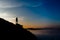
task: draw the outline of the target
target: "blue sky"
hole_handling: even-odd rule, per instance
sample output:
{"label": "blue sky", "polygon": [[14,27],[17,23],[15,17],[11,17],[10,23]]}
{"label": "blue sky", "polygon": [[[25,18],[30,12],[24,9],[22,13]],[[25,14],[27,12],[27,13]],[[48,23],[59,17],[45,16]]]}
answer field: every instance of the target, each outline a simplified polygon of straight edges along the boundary
{"label": "blue sky", "polygon": [[[11,17],[9,18],[13,17],[17,17],[15,16],[20,17],[21,17],[21,20],[23,17],[23,22],[26,22],[28,25],[28,23],[31,24],[29,23],[33,24],[31,23],[36,24],[37,24],[37,25],[42,23],[43,24],[50,24],[54,23],[52,24],[58,23],[56,24],[60,23],[60,1],[58,0],[0,0],[0,15],[5,15],[0,17],[4,17],[2,18]],[[7,17],[7,15],[8,15],[8,16]]]}

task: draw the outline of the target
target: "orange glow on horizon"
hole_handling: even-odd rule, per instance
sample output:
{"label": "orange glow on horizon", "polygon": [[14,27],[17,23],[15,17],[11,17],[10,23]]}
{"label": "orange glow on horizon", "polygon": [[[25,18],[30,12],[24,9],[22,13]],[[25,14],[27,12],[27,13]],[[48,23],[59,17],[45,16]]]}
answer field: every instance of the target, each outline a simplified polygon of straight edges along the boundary
{"label": "orange glow on horizon", "polygon": [[[39,24],[35,23],[31,23],[20,20],[19,23],[19,24],[23,25],[24,28],[41,28],[53,26],[58,24],[45,24],[37,23]],[[9,20],[7,21],[11,22],[15,24],[15,19],[14,18],[12,19],[8,19],[8,18],[5,20]]]}

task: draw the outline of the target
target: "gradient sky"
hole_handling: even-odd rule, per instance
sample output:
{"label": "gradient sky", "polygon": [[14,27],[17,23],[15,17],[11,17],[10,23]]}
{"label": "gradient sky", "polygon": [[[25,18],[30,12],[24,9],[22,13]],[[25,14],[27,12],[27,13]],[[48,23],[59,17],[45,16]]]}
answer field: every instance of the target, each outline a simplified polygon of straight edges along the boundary
{"label": "gradient sky", "polygon": [[19,19],[19,23],[25,26],[26,27],[42,27],[50,25],[54,25],[58,24],[59,26],[60,22],[60,1],[58,0],[0,0],[0,16],[1,18],[5,18],[5,19],[14,23],[15,21],[15,17],[18,17]]}

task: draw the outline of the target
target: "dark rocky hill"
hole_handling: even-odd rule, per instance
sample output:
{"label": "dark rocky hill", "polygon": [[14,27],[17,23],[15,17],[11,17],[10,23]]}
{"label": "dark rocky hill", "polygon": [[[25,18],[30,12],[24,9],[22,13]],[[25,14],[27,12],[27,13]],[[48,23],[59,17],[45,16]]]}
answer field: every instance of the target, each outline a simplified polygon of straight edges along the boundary
{"label": "dark rocky hill", "polygon": [[37,40],[36,36],[31,33],[25,29],[24,29],[22,25],[16,24],[16,25],[3,19],[1,17],[0,19],[0,39],[2,39],[7,40],[5,39],[12,40]]}

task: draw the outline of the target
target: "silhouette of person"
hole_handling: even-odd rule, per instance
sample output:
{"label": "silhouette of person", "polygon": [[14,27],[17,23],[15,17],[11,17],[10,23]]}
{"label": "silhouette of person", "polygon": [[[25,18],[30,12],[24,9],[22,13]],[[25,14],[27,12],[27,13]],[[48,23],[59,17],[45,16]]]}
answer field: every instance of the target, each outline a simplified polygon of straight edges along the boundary
{"label": "silhouette of person", "polygon": [[16,17],[16,24],[18,24],[18,17]]}

